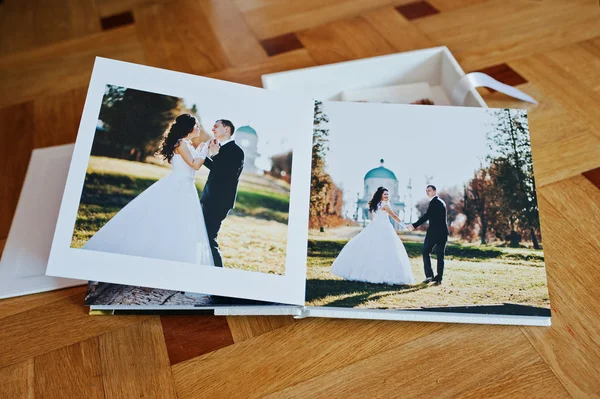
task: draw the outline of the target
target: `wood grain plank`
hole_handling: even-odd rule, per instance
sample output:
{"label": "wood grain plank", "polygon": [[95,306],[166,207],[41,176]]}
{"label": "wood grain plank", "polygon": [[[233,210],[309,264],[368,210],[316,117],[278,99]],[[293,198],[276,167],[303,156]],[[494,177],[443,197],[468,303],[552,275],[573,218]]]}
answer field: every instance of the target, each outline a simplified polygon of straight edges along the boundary
{"label": "wood grain plank", "polygon": [[143,316],[94,317],[87,315],[87,308],[83,308],[84,293],[82,292],[36,308],[2,318],[2,329],[0,329],[0,367],[16,363],[96,336],[103,333],[142,322]]}
{"label": "wood grain plank", "polygon": [[290,316],[233,316],[231,317],[227,317],[227,322],[230,328],[233,339],[237,343],[253,338],[268,332],[294,324],[295,320]]}
{"label": "wood grain plank", "polygon": [[[175,6],[169,3],[152,5],[134,10],[135,25],[146,56],[147,65],[183,72],[202,75],[220,70],[230,66],[227,57],[216,36],[213,32],[200,4],[192,0],[179,0]],[[183,25],[186,29],[180,29]]]}
{"label": "wood grain plank", "polygon": [[437,9],[441,11],[449,11],[460,8],[465,8],[485,2],[490,0],[454,0],[450,1],[446,0],[428,0],[429,3]]}
{"label": "wood grain plank", "polygon": [[98,342],[96,337],[35,357],[35,392],[38,397],[63,399],[61,398],[104,398]]}
{"label": "wood grain plank", "polygon": [[5,55],[20,52],[79,37],[99,32],[100,28],[98,13],[93,2],[73,0],[59,0],[29,1],[9,0],[3,6],[4,8],[0,25],[0,55]]}
{"label": "wood grain plank", "polygon": [[[528,338],[554,372],[571,395],[575,397],[600,397],[600,376],[597,372],[597,367],[600,362],[600,331],[594,327],[600,324],[600,307],[598,303],[597,288],[600,283],[599,265],[597,260],[600,256],[600,248],[593,243],[589,232],[595,228],[589,224],[583,211],[573,220],[571,207],[562,204],[571,200],[570,190],[579,190],[586,193],[591,188],[577,189],[578,185],[592,185],[581,176],[568,182],[560,182],[552,185],[539,196],[540,207],[542,211],[542,232],[544,241],[552,315],[552,327],[547,329],[522,328]],[[578,204],[589,207],[591,202],[598,199],[598,194],[584,202],[576,200]],[[556,208],[557,204],[567,209],[566,214]],[[549,193],[554,188],[558,193]]]}
{"label": "wood grain plank", "polygon": [[374,397],[378,398],[395,397],[400,391],[403,397],[422,396],[425,390],[428,397],[549,397],[569,397],[562,386],[517,327],[481,326],[468,326],[454,325],[450,328],[445,329],[320,376],[268,396],[272,398],[313,397]]}
{"label": "wood grain plank", "polygon": [[285,34],[328,24],[341,19],[356,17],[370,10],[391,4],[390,0],[332,0],[325,2],[318,0],[307,0],[299,2],[291,2],[284,0],[277,0],[261,2],[242,0],[236,0],[235,4],[240,8],[249,24],[260,40]]}
{"label": "wood grain plank", "polygon": [[583,175],[586,178],[599,189],[600,189],[600,167],[584,172]]}
{"label": "wood grain plank", "polygon": [[538,190],[551,205],[564,217],[571,222],[574,227],[595,246],[600,249],[600,235],[598,226],[600,226],[600,190],[584,177],[580,175],[543,187]]}
{"label": "wood grain plank", "polygon": [[600,36],[597,38],[569,45],[556,50],[546,53],[547,57],[567,72],[583,85],[597,92],[600,91]]}
{"label": "wood grain plank", "polygon": [[168,3],[166,2],[176,3],[177,0],[93,0],[100,16],[105,17],[122,13],[137,8],[148,6],[159,3]]}
{"label": "wood grain plank", "polygon": [[32,399],[35,397],[34,384],[34,363],[33,359],[29,359],[22,362],[6,367],[0,368],[0,399],[13,399],[17,398],[21,399]]}
{"label": "wood grain plank", "polygon": [[36,294],[4,299],[0,300],[0,320],[6,317],[27,311],[39,307],[48,305],[52,303],[78,294],[82,294],[86,292],[87,286],[79,286],[77,287],[67,288],[50,292],[40,293]]}
{"label": "wood grain plank", "polygon": [[410,51],[424,48],[433,47],[436,45],[428,36],[390,6],[367,12],[362,16],[366,21],[399,52]]}
{"label": "wood grain plank", "polygon": [[[594,90],[563,69],[561,66],[544,54],[538,55],[515,61],[511,65],[516,71],[530,79],[534,78],[537,86],[545,96],[553,98],[567,110],[571,116],[587,124],[590,128],[591,132],[600,138],[600,98]],[[590,106],[588,107],[582,107],[582,103]]]}
{"label": "wood grain plank", "polygon": [[42,96],[58,93],[87,86],[96,56],[100,56],[130,62],[143,63],[144,59],[134,26],[115,29],[39,48],[23,53],[16,54],[0,58],[0,107],[17,104]]}
{"label": "wood grain plank", "polygon": [[33,114],[35,123],[34,142],[34,148],[71,143],[75,142],[84,105],[87,92],[87,88],[84,87],[63,92],[39,97],[34,100]]}
{"label": "wood grain plank", "polygon": [[460,396],[463,398],[511,398],[524,397],[545,399],[549,397],[555,398],[570,398],[565,389],[546,363],[542,361],[536,361],[512,370],[507,370],[505,373],[499,372],[497,376],[484,381],[483,383],[472,386],[462,392]]}
{"label": "wood grain plank", "polygon": [[231,66],[238,66],[257,63],[267,59],[267,55],[256,37],[247,24],[243,16],[232,0],[201,0],[200,5],[206,17],[208,23],[214,33],[216,38],[220,44]]}
{"label": "wood grain plank", "polygon": [[160,317],[164,335],[164,339],[169,359],[171,365],[202,355],[233,344],[234,341],[229,327],[226,318],[213,316],[167,316]]}
{"label": "wood grain plank", "polygon": [[0,136],[0,199],[0,238],[7,237],[25,176],[33,145],[34,120],[33,115],[33,105],[30,101],[23,104],[0,108],[0,124],[2,132]]}
{"label": "wood grain plank", "polygon": [[[536,171],[536,183],[540,187],[568,178],[578,175],[591,167],[597,166],[600,153],[600,140],[589,132],[589,130],[579,131],[573,129],[572,133],[570,137],[563,137],[553,142],[537,146],[534,141],[532,144],[532,152],[534,154],[534,167]],[[530,126],[531,129],[535,129],[535,124]],[[543,131],[540,133],[547,133],[547,131]]]}
{"label": "wood grain plank", "polygon": [[[68,10],[69,32],[67,39],[73,39],[100,32],[101,30],[99,12],[95,3],[91,1],[84,2],[77,0],[56,0],[58,7],[50,8],[50,12],[54,12],[56,8],[60,7],[64,7]],[[49,18],[47,13],[41,17],[51,20],[48,23],[56,25],[53,20],[55,18]],[[38,35],[42,36],[44,33]]]}
{"label": "wood grain plank", "polygon": [[298,37],[305,47],[318,64],[326,64],[393,53],[396,51],[367,21],[360,17],[356,17],[335,22],[305,31],[298,33]]}
{"label": "wood grain plank", "polygon": [[228,397],[259,397],[282,389],[363,359],[413,340],[423,337],[449,326],[432,323],[406,323],[374,321],[307,319],[211,353],[176,365],[172,367],[178,398],[193,398],[203,395],[209,397],[219,396]]}
{"label": "wood grain plank", "polygon": [[144,322],[104,334],[99,337],[99,342],[104,388],[106,398],[142,397],[157,398],[176,398],[167,351],[165,345],[160,320],[157,316],[148,318]]}
{"label": "wood grain plank", "polygon": [[[475,70],[486,66],[507,62],[537,53],[547,52],[569,44],[591,39],[598,36],[597,22],[600,15],[600,8],[593,2],[575,2],[562,1],[540,2],[525,2],[517,0],[489,1],[463,8],[456,9],[413,21],[420,30],[424,32],[434,41],[448,46],[465,70]],[[502,21],[502,23],[491,23],[491,21]]]}
{"label": "wood grain plank", "polygon": [[258,87],[262,87],[261,75],[265,74],[314,66],[317,64],[306,49],[302,49],[272,57],[265,61],[254,65],[230,68],[214,73],[209,74],[206,76],[214,78]]}
{"label": "wood grain plank", "polygon": [[23,34],[17,34],[22,26],[33,27],[34,17],[34,13],[32,7],[24,1],[14,0],[3,4],[0,10],[0,56],[18,52],[36,47],[36,37],[30,32],[23,32]]}

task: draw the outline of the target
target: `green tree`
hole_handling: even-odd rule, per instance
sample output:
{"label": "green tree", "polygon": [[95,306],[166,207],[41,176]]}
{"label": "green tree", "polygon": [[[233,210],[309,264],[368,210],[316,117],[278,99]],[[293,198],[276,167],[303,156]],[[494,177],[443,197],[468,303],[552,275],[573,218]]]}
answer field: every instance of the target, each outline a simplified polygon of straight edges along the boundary
{"label": "green tree", "polygon": [[540,229],[539,215],[533,170],[533,166],[527,116],[526,112],[522,110],[501,109],[490,111],[495,120],[492,131],[488,135],[488,145],[491,151],[488,160],[493,167],[492,180],[501,190],[511,224],[512,229],[511,233],[512,237],[517,228],[527,231],[535,248],[539,249],[538,233]]}
{"label": "green tree", "polygon": [[103,127],[97,131],[92,149],[92,154],[144,161],[147,155],[153,154],[158,148],[166,129],[176,116],[183,101],[177,97],[169,96],[111,85],[107,85],[99,116]]}

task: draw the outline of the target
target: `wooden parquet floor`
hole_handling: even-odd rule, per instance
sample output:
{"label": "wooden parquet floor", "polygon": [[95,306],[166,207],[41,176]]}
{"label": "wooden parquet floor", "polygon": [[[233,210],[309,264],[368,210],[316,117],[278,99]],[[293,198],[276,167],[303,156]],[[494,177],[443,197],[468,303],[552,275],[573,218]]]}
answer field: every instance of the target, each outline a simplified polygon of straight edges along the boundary
{"label": "wooden parquet floor", "polygon": [[32,149],[74,141],[95,55],[260,86],[261,74],[447,44],[466,71],[483,70],[532,94],[541,103],[534,106],[512,100],[501,94],[482,91],[487,104],[494,107],[528,107],[539,197],[553,321],[551,328],[315,319],[297,320],[284,317],[140,316],[90,317],[83,306],[84,288],[80,287],[0,301],[0,398],[82,398],[383,397],[600,397],[600,163],[600,8],[597,0],[303,0],[0,0],[0,249],[4,246]]}

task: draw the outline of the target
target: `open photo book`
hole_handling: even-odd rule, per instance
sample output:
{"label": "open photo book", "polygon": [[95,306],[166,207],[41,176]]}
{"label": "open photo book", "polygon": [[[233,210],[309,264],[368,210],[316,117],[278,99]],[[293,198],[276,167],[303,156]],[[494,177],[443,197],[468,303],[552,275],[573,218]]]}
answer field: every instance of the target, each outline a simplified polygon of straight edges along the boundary
{"label": "open photo book", "polygon": [[96,313],[206,311],[219,315],[274,315],[505,324],[550,325],[550,307],[527,116],[525,110],[448,106],[425,84],[348,91],[336,101],[304,95],[284,93],[97,57],[75,145],[61,148],[60,159],[53,162],[62,172],[64,184],[53,183],[48,195],[56,194],[55,227],[49,248],[47,276],[90,281],[85,303]]}

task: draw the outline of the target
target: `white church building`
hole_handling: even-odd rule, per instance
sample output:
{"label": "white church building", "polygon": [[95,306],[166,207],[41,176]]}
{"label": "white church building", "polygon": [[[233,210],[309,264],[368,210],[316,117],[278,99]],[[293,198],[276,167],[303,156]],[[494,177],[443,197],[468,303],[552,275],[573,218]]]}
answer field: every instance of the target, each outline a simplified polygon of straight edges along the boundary
{"label": "white church building", "polygon": [[243,171],[247,173],[261,173],[261,171],[256,167],[255,162],[260,155],[257,150],[258,138],[257,131],[247,124],[236,129],[234,136],[235,142],[244,150],[244,166]]}
{"label": "white church building", "polygon": [[[362,216],[363,221],[370,221],[368,203],[379,186],[383,186],[389,191],[390,197],[390,204],[393,211],[402,219],[404,218],[405,204],[400,198],[399,191],[399,183],[395,174],[384,166],[384,160],[380,159],[380,166],[369,170],[364,177],[364,193],[363,197],[357,200],[357,205],[356,214],[359,219]],[[398,223],[390,218],[390,222],[393,224],[395,228],[399,228]]]}

